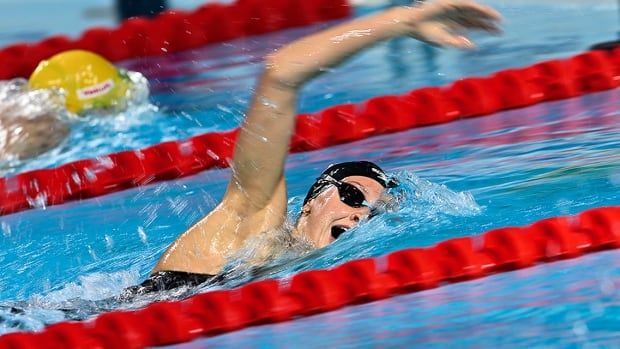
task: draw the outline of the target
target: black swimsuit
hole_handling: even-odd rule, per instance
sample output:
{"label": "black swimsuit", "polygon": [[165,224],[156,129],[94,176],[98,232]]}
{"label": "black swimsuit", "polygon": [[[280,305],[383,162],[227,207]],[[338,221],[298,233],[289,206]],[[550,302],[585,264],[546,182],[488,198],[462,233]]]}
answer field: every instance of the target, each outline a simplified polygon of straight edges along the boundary
{"label": "black swimsuit", "polygon": [[123,291],[120,297],[125,300],[129,300],[136,296],[150,293],[171,290],[181,287],[194,287],[216,278],[216,275],[192,273],[177,271],[160,271],[151,275],[143,282],[139,285],[133,286],[128,288]]}
{"label": "black swimsuit", "polygon": [[[54,308],[63,312],[66,320],[83,320],[92,314],[104,311],[111,311],[115,310],[115,303],[109,303],[112,301],[128,302],[133,300],[136,296],[176,289],[184,286],[190,288],[195,287],[209,281],[216,283],[225,281],[225,276],[221,275],[215,275],[192,273],[176,271],[160,271],[151,275],[139,285],[132,286],[124,289],[118,297],[110,298],[98,301],[86,301],[80,302],[72,300],[70,303],[76,303],[66,308]],[[27,302],[3,302],[0,305],[0,325],[18,328],[28,330],[30,325],[19,318],[28,312],[33,306]]]}

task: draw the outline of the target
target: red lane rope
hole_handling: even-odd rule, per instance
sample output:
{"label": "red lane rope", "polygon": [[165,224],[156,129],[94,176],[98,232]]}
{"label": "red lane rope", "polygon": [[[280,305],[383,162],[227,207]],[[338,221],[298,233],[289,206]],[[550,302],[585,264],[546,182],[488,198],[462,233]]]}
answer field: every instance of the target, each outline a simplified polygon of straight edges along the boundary
{"label": "red lane rope", "polygon": [[182,301],[167,301],[154,303],[141,310],[108,312],[86,322],[63,322],[49,326],[39,333],[12,333],[0,337],[0,349],[59,348],[130,348],[134,349],[187,342],[202,336],[211,336],[256,325],[292,320],[296,318],[334,310],[345,306],[369,302],[394,296],[438,287],[443,284],[481,278],[492,274],[530,267],[536,264],[577,257],[587,253],[620,247],[620,206],[594,208],[574,216],[547,218],[525,227],[511,227],[495,229],[478,236],[449,239],[427,248],[414,248],[397,251],[381,257],[355,260],[330,269],[301,272],[284,281],[268,280],[253,282],[236,289],[214,291],[196,295]]}
{"label": "red lane rope", "polygon": [[[291,147],[293,152],[314,150],[382,134],[494,113],[503,110],[524,107],[547,101],[569,98],[593,92],[617,88],[620,84],[620,47],[613,52],[597,51],[586,52],[564,60],[550,60],[524,68],[503,70],[487,77],[465,78],[443,88],[436,87],[417,89],[403,95],[388,95],[373,98],[363,103],[337,105],[315,113],[298,115]],[[68,201],[90,198],[154,182],[188,176],[207,169],[228,167],[231,157],[238,129],[231,131],[198,135],[186,140],[166,142],[135,151],[124,151],[93,159],[75,161],[56,168],[30,171],[8,178],[0,178],[0,216],[36,207],[61,204]]]}
{"label": "red lane rope", "polygon": [[88,30],[75,40],[63,35],[53,36],[36,43],[29,44],[25,43],[16,44],[0,49],[0,80],[29,76],[41,60],[46,59],[57,53],[72,49],[83,49],[95,52],[113,61],[177,52],[245,36],[267,33],[283,29],[346,17],[352,12],[347,0],[239,0],[230,5],[216,4],[206,4],[193,11],[167,11],[152,19],[135,17],[124,21],[116,28],[97,27]]}

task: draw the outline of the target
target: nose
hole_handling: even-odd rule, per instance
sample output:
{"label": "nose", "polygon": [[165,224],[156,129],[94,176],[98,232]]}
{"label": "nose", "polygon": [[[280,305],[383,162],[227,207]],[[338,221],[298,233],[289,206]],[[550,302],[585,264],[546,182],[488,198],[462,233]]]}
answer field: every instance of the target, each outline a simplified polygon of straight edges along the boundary
{"label": "nose", "polygon": [[370,211],[366,208],[361,208],[361,209],[354,212],[349,216],[350,221],[354,223],[354,224],[358,224],[362,219],[368,216],[369,212]]}

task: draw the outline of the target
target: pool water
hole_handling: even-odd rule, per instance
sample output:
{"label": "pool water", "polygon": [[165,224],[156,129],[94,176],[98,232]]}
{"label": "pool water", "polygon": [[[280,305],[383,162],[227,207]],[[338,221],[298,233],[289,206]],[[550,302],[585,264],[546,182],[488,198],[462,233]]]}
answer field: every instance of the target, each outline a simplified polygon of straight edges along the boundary
{"label": "pool water", "polygon": [[[614,90],[492,115],[377,137],[313,152],[291,155],[287,167],[291,212],[296,212],[313,178],[332,162],[363,158],[380,163],[404,182],[395,194],[405,194],[399,209],[362,224],[325,249],[277,263],[264,271],[261,277],[286,277],[297,271],[328,267],[352,259],[383,254],[406,247],[425,246],[453,237],[477,234],[495,227],[524,224],[546,217],[574,213],[593,207],[620,204],[620,114],[618,90]],[[380,340],[393,347],[417,345],[475,347],[496,345],[513,349],[535,344],[539,347],[580,347],[588,343],[602,348],[620,340],[614,333],[619,320],[617,252],[609,252],[409,295],[287,323],[250,329],[187,345],[281,347],[306,333],[324,333],[300,344],[312,348],[326,343],[355,347],[372,347]],[[229,175],[229,170],[211,170],[183,179],[161,183],[88,200],[0,217],[0,263],[5,266],[0,283],[0,332],[40,328],[46,323],[60,321],[69,315],[56,309],[71,309],[80,316],[88,316],[108,308],[127,307],[116,303],[98,301],[118,294],[125,287],[139,282],[146,276],[170,241],[212,209],[222,194]],[[377,95],[403,92],[417,87],[444,84],[464,76],[477,75],[580,52],[595,42],[613,38],[616,26],[613,1],[595,5],[563,4],[537,4],[492,1],[506,18],[504,37],[477,37],[481,49],[469,52],[433,49],[411,40],[395,40],[377,46],[305,87],[300,103],[300,111],[314,111],[337,103],[356,102]],[[265,54],[296,37],[318,29],[320,25],[210,46],[183,54],[125,62],[123,67],[142,71],[151,79],[154,108],[149,106],[103,120],[84,122],[74,129],[70,139],[60,150],[9,170],[13,173],[29,169],[54,166],[85,156],[95,156],[235,126],[241,120]],[[226,286],[233,286],[248,280],[242,269]],[[26,312],[15,314],[3,307],[17,306]]]}

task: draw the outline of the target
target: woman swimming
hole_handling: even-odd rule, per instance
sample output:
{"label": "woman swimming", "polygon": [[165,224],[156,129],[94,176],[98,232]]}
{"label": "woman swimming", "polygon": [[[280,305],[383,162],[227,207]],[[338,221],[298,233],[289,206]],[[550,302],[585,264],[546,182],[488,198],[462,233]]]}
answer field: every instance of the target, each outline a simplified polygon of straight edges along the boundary
{"label": "woman swimming", "polygon": [[[401,36],[410,36],[433,45],[472,49],[473,44],[462,32],[468,30],[479,30],[497,32],[500,15],[491,8],[467,0],[439,0],[410,7],[398,7],[342,24],[294,42],[268,57],[254,97],[238,137],[231,166],[232,176],[223,198],[213,211],[177,238],[162,255],[149,278],[141,285],[128,289],[125,296],[175,288],[183,285],[194,286],[209,280],[221,272],[227,260],[241,249],[250,239],[263,233],[281,229],[287,219],[287,198],[284,167],[294,126],[298,91],[304,84],[330,67],[336,66],[352,55],[379,42]],[[319,177],[306,196],[299,218],[289,232],[293,237],[306,241],[316,248],[324,247],[337,239],[342,233],[358,224],[372,214],[371,208],[383,196],[386,189],[397,185],[377,165],[364,161],[333,164]]]}

